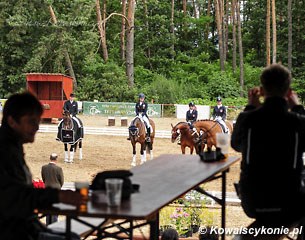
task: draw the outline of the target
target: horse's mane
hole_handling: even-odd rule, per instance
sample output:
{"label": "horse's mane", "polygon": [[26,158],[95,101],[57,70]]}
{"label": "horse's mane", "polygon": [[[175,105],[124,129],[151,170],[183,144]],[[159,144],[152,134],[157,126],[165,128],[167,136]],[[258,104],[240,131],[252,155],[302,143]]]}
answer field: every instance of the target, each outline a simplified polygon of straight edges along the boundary
{"label": "horse's mane", "polygon": [[214,121],[213,120],[207,119],[201,119],[196,121],[199,122],[210,121]]}
{"label": "horse's mane", "polygon": [[179,124],[187,124],[187,122],[181,122],[183,121],[179,122],[172,128],[176,128]]}

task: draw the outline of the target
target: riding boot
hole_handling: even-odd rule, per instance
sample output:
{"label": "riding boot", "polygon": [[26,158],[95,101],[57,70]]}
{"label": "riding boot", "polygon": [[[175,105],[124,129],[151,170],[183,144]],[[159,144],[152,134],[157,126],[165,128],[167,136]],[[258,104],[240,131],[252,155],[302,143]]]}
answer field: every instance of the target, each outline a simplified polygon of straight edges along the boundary
{"label": "riding boot", "polygon": [[79,160],[82,160],[83,157],[82,152],[82,148],[79,148]]}
{"label": "riding boot", "polygon": [[150,126],[148,129],[147,127],[146,141],[146,142],[150,142],[151,141],[150,137],[150,133],[151,131]]}
{"label": "riding boot", "polygon": [[65,155],[64,162],[67,162],[68,164],[69,160],[69,156],[68,151],[65,151]]}
{"label": "riding boot", "polygon": [[74,155],[74,151],[70,151],[70,159],[69,163],[73,163]]}

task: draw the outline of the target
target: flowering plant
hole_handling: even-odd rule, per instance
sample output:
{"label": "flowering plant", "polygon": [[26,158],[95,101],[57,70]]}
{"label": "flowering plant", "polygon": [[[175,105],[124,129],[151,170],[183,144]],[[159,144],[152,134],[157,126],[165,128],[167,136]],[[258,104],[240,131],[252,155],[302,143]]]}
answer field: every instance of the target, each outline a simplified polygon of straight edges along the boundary
{"label": "flowering plant", "polygon": [[182,235],[189,231],[191,223],[191,217],[189,213],[185,212],[183,208],[179,207],[177,208],[176,208],[171,216],[172,222],[176,229],[180,236],[181,235]]}

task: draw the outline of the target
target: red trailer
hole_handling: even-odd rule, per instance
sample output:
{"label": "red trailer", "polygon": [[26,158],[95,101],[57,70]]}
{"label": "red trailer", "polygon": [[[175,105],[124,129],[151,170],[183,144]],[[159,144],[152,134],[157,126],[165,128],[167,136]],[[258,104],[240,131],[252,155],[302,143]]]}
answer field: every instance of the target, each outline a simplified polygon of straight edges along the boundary
{"label": "red trailer", "polygon": [[26,76],[27,86],[27,90],[36,95],[42,104],[44,108],[44,112],[42,118],[46,119],[57,118],[61,118],[62,116],[64,102],[68,99],[70,95],[73,91],[73,79],[70,77],[62,74],[46,73],[27,73]]}

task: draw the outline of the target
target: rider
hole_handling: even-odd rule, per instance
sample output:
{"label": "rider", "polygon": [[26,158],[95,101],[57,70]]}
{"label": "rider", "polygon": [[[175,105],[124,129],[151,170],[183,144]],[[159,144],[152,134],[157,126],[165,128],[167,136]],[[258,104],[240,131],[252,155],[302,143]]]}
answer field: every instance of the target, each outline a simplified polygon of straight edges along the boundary
{"label": "rider", "polygon": [[222,101],[221,97],[217,97],[217,105],[214,107],[212,116],[214,120],[218,122],[221,126],[224,132],[225,133],[229,133],[229,131],[228,127],[227,127],[225,122],[227,113],[226,111],[226,107],[222,105]]}
{"label": "rider", "polygon": [[195,105],[193,102],[190,102],[189,105],[189,109],[186,113],[186,122],[190,125],[190,129],[193,129],[193,124],[197,119],[198,115],[198,111],[196,110]]}
{"label": "rider", "polygon": [[148,104],[144,101],[145,97],[146,96],[142,93],[140,93],[139,96],[139,101],[137,102],[135,107],[136,115],[140,117],[145,123],[147,130],[146,141],[149,142],[150,142],[151,127],[150,124],[149,119],[147,114]]}
{"label": "rider", "polygon": [[77,101],[74,100],[75,95],[73,94],[75,93],[71,93],[70,96],[69,100],[65,101],[63,109],[65,110],[63,111],[68,111],[73,117],[77,117],[76,116],[78,112],[78,105]]}

